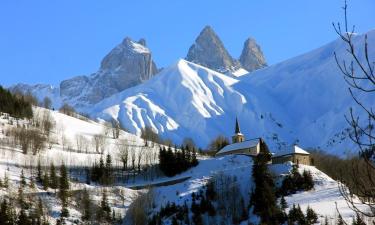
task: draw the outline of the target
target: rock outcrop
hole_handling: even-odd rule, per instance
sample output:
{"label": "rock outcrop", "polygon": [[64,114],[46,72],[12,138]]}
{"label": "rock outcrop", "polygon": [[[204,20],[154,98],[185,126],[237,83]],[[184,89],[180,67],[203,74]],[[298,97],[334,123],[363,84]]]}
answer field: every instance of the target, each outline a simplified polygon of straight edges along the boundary
{"label": "rock outcrop", "polygon": [[245,42],[243,48],[239,61],[241,64],[241,66],[249,72],[265,67],[267,64],[264,56],[262,51],[260,47],[253,38],[248,38]]}
{"label": "rock outcrop", "polygon": [[60,82],[60,93],[63,100],[64,101],[78,108],[97,103],[103,99],[128,88],[141,83],[151,78],[157,72],[157,68],[152,59],[151,51],[146,46],[146,42],[143,38],[138,42],[136,42],[127,37],[107,55],[103,58],[99,71],[89,76],[79,76]]}
{"label": "rock outcrop", "polygon": [[199,35],[196,39],[194,44],[190,48],[186,57],[186,60],[209,68],[217,71],[222,72],[235,71],[239,65],[237,61],[233,59],[225,48],[221,40],[210,26],[206,26]]}

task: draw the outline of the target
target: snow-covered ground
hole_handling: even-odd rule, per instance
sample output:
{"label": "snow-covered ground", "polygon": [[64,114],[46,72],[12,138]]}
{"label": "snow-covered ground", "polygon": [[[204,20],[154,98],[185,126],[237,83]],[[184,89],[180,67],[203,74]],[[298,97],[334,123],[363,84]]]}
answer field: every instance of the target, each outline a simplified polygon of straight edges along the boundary
{"label": "snow-covered ground", "polygon": [[[168,186],[154,188],[154,193],[156,197],[155,203],[160,207],[168,202],[175,202],[176,204],[183,205],[185,201],[191,205],[191,195],[193,192],[197,193],[206,184],[208,180],[214,176],[222,174],[236,177],[241,193],[244,197],[245,201],[249,201],[249,195],[254,185],[252,181],[252,169],[253,161],[251,157],[240,155],[230,155],[221,157],[201,159],[199,165],[173,178],[185,177],[190,176],[190,178],[184,182]],[[289,208],[293,207],[293,204],[300,205],[304,213],[309,205],[319,216],[319,221],[323,222],[326,216],[332,224],[337,218],[338,214],[336,209],[336,205],[343,218],[349,223],[352,221],[352,217],[355,216],[354,212],[350,209],[344,199],[341,195],[339,190],[338,183],[319,170],[312,166],[299,165],[299,170],[301,173],[306,170],[311,172],[315,184],[313,189],[309,191],[301,191],[295,194],[286,197]],[[278,164],[269,166],[270,170],[276,177],[288,174],[292,168],[291,164]],[[361,209],[366,210],[366,206],[359,206]]]}
{"label": "snow-covered ground", "polygon": [[[1,145],[0,162],[4,164],[9,164],[16,163],[17,165],[36,166],[38,161],[43,165],[50,165],[51,162],[57,165],[64,163],[70,166],[91,166],[96,161],[108,154],[112,155],[113,165],[120,165],[118,145],[126,143],[129,147],[129,156],[133,150],[137,158],[141,154],[141,162],[145,163],[146,158],[145,155],[149,154],[152,163],[157,163],[159,147],[157,144],[152,144],[145,148],[145,141],[138,136],[125,132],[121,130],[118,140],[112,137],[112,131],[107,125],[95,122],[91,120],[83,120],[63,114],[57,111],[47,110],[40,108],[34,108],[34,114],[38,117],[43,117],[44,113],[48,112],[55,127],[51,130],[50,140],[53,144],[42,149],[40,153],[36,155],[29,154],[25,156],[20,148],[13,148]],[[9,125],[9,120],[2,116],[0,119],[0,138],[7,139],[5,135],[6,130],[11,127],[21,126],[29,123],[23,119],[18,121],[13,118],[13,125]],[[93,140],[94,135],[102,135],[104,138],[103,151],[96,152]],[[79,139],[82,146],[80,151],[77,146],[77,139]]]}
{"label": "snow-covered ground", "polygon": [[[307,207],[310,206],[319,216],[320,222],[324,222],[326,215],[330,221],[336,221],[338,217],[338,212],[340,213],[344,220],[350,224],[355,216],[354,212],[348,207],[347,203],[341,194],[339,188],[339,183],[331,178],[330,177],[313,166],[299,165],[298,171],[302,174],[304,170],[311,172],[314,182],[314,188],[309,191],[302,191],[285,197],[290,210],[293,204],[301,206],[302,211],[306,212]],[[292,168],[292,163],[288,163],[284,164],[270,165],[270,170],[277,176],[282,176],[288,174]],[[364,211],[368,208],[363,205],[360,205],[358,200],[358,207]]]}

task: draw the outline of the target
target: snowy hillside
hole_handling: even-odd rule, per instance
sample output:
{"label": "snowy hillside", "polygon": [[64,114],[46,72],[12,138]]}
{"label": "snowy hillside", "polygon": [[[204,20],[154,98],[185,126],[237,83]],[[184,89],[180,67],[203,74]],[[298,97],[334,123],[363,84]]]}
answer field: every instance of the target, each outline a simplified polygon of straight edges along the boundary
{"label": "snowy hillside", "polygon": [[[136,157],[140,156],[139,151],[145,151],[145,141],[139,137],[121,130],[118,140],[113,138],[111,128],[108,127],[108,124],[102,124],[89,120],[84,120],[69,116],[56,111],[47,110],[42,108],[34,108],[34,113],[36,117],[43,118],[47,113],[54,125],[49,138],[48,143],[45,147],[41,149],[40,153],[34,155],[30,154],[26,155],[22,153],[22,149],[18,146],[14,147],[10,144],[10,138],[4,134],[13,127],[24,126],[28,127],[31,126],[29,121],[25,120],[18,120],[4,115],[0,117],[0,140],[2,144],[0,147],[2,151],[0,161],[5,164],[28,165],[36,166],[38,161],[43,165],[49,166],[51,162],[58,166],[62,163],[72,166],[79,167],[92,166],[94,162],[98,161],[103,155],[110,154],[114,160],[115,165],[121,165],[118,157],[119,151],[118,146],[124,144],[130,146],[129,150],[135,152]],[[157,155],[159,148],[155,145],[148,148],[153,155],[153,164],[157,163]],[[94,136],[103,136],[102,143],[98,151],[95,150]],[[141,163],[145,162],[146,158],[142,156]]]}
{"label": "snowy hillside", "polygon": [[235,79],[184,60],[179,60],[176,64],[164,70],[145,84],[126,90],[103,101],[93,107],[87,109],[93,117],[106,119],[115,118],[119,120],[124,127],[129,131],[139,133],[142,127],[149,126],[171,138],[176,141],[181,142],[184,137],[194,137],[201,136],[196,141],[201,144],[207,141],[215,134],[221,134],[219,129],[229,124],[246,101],[242,94],[234,90],[231,86],[239,80]]}
{"label": "snowy hillside", "polygon": [[[274,152],[293,143],[298,143],[305,148],[320,148],[338,154],[351,149],[350,142],[347,137],[347,124],[344,118],[350,107],[354,105],[342,76],[338,69],[333,57],[333,53],[337,52],[339,59],[348,59],[343,41],[337,40],[318,49],[286,61],[237,78],[218,73],[206,68],[180,59],[176,64],[164,70],[146,83],[126,90],[100,102],[92,108],[86,108],[85,111],[94,117],[106,119],[114,118],[119,120],[129,131],[138,133],[143,126],[151,126],[164,136],[179,142],[186,137],[191,137],[202,147],[206,147],[210,140],[219,134],[223,134],[229,137],[233,134],[234,118],[238,115],[242,131],[247,138],[264,137]],[[370,57],[375,55],[375,31],[369,31],[368,36]],[[364,35],[357,35],[354,39],[356,45],[360,47],[363,42]],[[374,96],[367,95],[362,98],[368,104],[375,104]]]}
{"label": "snowy hillside", "polygon": [[[187,177],[187,180],[173,185],[157,187],[153,188],[152,192],[156,206],[154,210],[159,211],[161,206],[165,207],[169,203],[174,203],[181,206],[185,204],[190,208],[192,203],[192,194],[196,194],[203,190],[205,186],[210,179],[216,179],[221,180],[217,183],[226,182],[227,188],[236,186],[236,195],[244,198],[245,203],[248,203],[251,191],[255,187],[251,175],[252,173],[253,159],[247,156],[235,155],[229,155],[224,157],[201,159],[197,167],[191,169],[173,178],[176,179]],[[336,208],[336,202],[338,209],[343,217],[347,222],[351,222],[352,218],[355,214],[347,205],[338,188],[338,183],[319,170],[312,166],[299,165],[300,174],[305,170],[311,172],[315,184],[313,189],[309,191],[300,191],[297,193],[286,197],[287,202],[290,210],[293,204],[300,205],[303,211],[309,206],[318,214],[318,221],[322,223],[326,216],[331,224],[338,219],[338,215]],[[291,164],[269,165],[271,173],[277,178],[289,174],[292,168]],[[253,222],[257,221],[256,216],[252,215],[249,220]],[[358,206],[365,211],[365,206]],[[169,224],[170,220],[163,223]],[[216,222],[211,221],[211,224]],[[224,186],[223,191],[225,194]]]}

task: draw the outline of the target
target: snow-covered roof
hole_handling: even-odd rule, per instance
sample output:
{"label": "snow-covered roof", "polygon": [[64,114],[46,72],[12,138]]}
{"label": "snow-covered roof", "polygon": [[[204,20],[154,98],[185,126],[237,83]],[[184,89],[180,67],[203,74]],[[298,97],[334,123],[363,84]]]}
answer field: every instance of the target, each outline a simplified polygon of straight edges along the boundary
{"label": "snow-covered roof", "polygon": [[286,150],[281,151],[274,154],[273,157],[284,156],[284,155],[299,154],[309,155],[311,153],[309,153],[296,145],[295,145],[290,148]]}
{"label": "snow-covered roof", "polygon": [[255,147],[259,142],[260,139],[250,139],[252,140],[248,140],[241,142],[231,144],[224,147],[215,154],[220,154],[232,151],[249,148]]}

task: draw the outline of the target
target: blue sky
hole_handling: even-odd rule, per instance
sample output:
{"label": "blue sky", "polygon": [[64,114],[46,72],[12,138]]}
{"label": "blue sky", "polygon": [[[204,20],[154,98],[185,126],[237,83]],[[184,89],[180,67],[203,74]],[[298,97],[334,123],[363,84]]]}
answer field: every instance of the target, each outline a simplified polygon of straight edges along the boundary
{"label": "blue sky", "polygon": [[[316,48],[337,38],[330,23],[342,20],[342,0],[272,0],[259,1],[241,0],[234,1],[218,0],[193,0],[189,1],[175,0],[165,0],[151,1],[147,0],[127,1],[123,0],[111,1],[48,0],[44,1],[15,0],[2,0],[0,6],[0,84],[9,85],[20,82],[29,83],[43,83],[58,84],[61,80],[78,75],[86,75],[96,71],[99,67],[101,59],[116,45],[121,42],[124,37],[129,36],[136,40],[142,37],[147,40],[147,44],[153,53],[154,59],[159,67],[165,67],[184,57],[202,28],[206,25],[211,25],[218,34],[233,57],[239,57],[245,39],[250,36],[254,37],[261,46],[269,64],[273,64]],[[375,0],[348,0],[350,23],[356,24],[357,32],[364,32],[375,28]]]}

